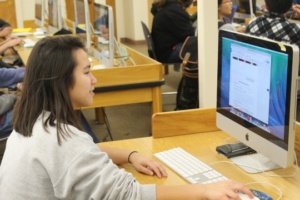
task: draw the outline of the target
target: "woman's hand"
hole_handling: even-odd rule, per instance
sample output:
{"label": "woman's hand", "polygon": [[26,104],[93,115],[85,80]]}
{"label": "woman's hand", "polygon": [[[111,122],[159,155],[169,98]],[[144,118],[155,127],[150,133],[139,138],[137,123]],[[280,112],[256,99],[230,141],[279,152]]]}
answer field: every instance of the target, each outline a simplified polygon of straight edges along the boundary
{"label": "woman's hand", "polygon": [[151,176],[155,175],[160,178],[163,177],[167,177],[167,173],[163,166],[152,159],[144,156],[136,152],[132,153],[129,160],[130,162],[137,171],[145,174]]}
{"label": "woman's hand", "polygon": [[294,5],[293,4],[292,9],[294,13],[294,15],[297,19],[298,18],[300,17],[300,5],[296,4],[298,5]]}

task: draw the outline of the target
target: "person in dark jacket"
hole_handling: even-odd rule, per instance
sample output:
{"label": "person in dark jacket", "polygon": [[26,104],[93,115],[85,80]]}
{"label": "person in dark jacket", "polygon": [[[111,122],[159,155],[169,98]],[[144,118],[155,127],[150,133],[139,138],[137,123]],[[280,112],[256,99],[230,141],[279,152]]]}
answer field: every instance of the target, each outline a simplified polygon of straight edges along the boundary
{"label": "person in dark jacket", "polygon": [[154,16],[151,33],[153,40],[158,61],[167,63],[179,63],[183,61],[179,58],[179,53],[183,43],[187,37],[195,35],[195,30],[190,19],[190,15],[184,10],[193,3],[193,0],[156,0],[152,5],[151,12]]}

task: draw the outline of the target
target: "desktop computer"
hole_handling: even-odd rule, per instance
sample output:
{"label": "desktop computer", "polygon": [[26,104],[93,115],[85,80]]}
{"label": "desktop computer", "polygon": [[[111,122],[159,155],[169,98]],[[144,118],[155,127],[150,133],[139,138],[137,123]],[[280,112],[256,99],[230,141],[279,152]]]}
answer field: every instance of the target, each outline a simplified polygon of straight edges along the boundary
{"label": "desktop computer", "polygon": [[240,164],[243,169],[249,172],[253,173],[270,170],[276,168],[284,168],[292,166],[294,162],[295,126],[298,67],[299,59],[299,50],[297,46],[282,43],[235,32],[219,30],[219,43],[217,93],[217,126],[222,130],[246,145],[257,151],[260,154],[250,154],[254,157],[248,156],[236,157],[232,158],[232,161]]}

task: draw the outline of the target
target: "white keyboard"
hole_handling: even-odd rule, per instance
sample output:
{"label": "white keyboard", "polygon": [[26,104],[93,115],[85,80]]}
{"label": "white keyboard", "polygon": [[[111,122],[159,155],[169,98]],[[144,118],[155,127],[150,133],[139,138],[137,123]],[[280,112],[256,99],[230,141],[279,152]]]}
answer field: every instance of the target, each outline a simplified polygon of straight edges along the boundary
{"label": "white keyboard", "polygon": [[179,147],[168,150],[156,153],[153,155],[183,178],[189,182],[193,184],[200,183],[204,184],[216,182],[224,180],[227,180],[227,178],[214,169],[209,166],[198,159],[186,151]]}
{"label": "white keyboard", "polygon": [[25,38],[23,39],[24,43],[23,46],[26,47],[32,47],[37,43],[31,39],[27,38]]}

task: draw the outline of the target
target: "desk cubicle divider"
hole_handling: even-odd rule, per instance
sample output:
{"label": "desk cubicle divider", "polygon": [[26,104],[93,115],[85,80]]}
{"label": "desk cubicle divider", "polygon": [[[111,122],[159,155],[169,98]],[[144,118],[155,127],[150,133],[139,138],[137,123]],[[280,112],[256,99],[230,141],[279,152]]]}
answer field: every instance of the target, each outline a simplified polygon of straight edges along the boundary
{"label": "desk cubicle divider", "polygon": [[201,108],[199,109],[194,109],[177,111],[165,112],[157,113],[152,116],[152,137],[155,138],[174,136],[181,135],[197,133],[206,132],[221,131],[216,126],[216,108]]}

